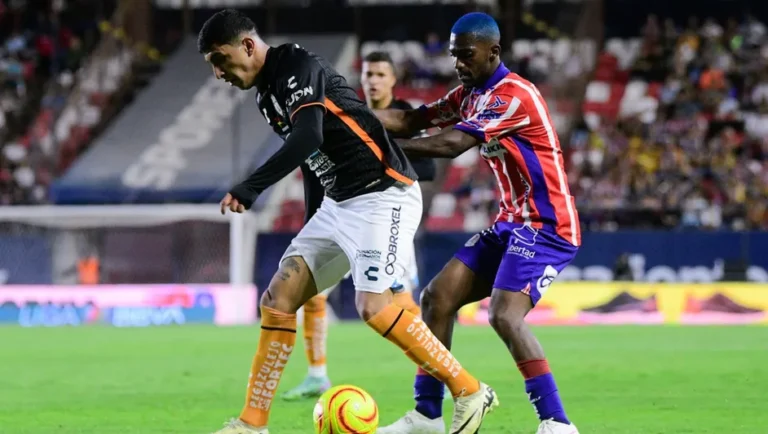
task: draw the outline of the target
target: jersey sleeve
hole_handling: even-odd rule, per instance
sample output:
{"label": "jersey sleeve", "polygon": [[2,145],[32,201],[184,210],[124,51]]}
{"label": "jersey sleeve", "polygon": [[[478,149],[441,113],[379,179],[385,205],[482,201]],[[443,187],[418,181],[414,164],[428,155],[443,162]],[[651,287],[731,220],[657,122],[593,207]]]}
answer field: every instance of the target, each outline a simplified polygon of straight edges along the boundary
{"label": "jersey sleeve", "polygon": [[300,109],[314,105],[322,106],[325,110],[325,73],[320,63],[304,50],[294,49],[285,69],[280,72],[283,82],[278,85],[280,96],[284,98],[286,108],[289,114],[291,121]]}
{"label": "jersey sleeve", "polygon": [[467,119],[456,124],[454,128],[469,134],[486,143],[498,136],[507,134],[530,124],[530,117],[519,94],[505,89],[501,89],[494,93],[483,103],[479,104],[480,108]]}
{"label": "jersey sleeve", "polygon": [[429,122],[433,125],[441,128],[455,124],[461,120],[461,113],[460,109],[463,91],[463,86],[458,86],[452,90],[442,98],[430,104],[422,105],[419,109],[426,117]]}

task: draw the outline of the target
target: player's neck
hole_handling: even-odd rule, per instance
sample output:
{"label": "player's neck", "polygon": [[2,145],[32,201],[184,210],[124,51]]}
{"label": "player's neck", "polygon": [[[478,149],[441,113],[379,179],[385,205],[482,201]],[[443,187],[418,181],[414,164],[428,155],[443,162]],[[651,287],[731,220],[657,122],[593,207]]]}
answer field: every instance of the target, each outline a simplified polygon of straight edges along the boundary
{"label": "player's neck", "polygon": [[369,99],[368,104],[370,108],[378,110],[385,109],[389,107],[394,99],[394,95],[390,95],[386,97],[376,101]]}
{"label": "player's neck", "polygon": [[481,84],[478,86],[474,86],[477,88],[481,88],[485,86],[488,82],[496,73],[501,64],[501,60],[497,58],[495,62],[491,65],[490,72],[488,76],[483,78]]}
{"label": "player's neck", "polygon": [[253,58],[253,65],[256,71],[259,71],[256,73],[257,77],[257,81],[259,75],[262,71],[266,62],[267,58],[267,54],[271,47],[269,45],[259,38],[255,39],[256,48],[255,50],[256,54]]}

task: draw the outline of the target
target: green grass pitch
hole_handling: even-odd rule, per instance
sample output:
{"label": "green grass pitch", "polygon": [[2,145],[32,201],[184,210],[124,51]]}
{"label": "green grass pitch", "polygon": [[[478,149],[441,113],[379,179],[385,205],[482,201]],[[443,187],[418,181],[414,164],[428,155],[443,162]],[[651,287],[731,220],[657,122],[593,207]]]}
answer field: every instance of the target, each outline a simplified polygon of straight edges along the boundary
{"label": "green grass pitch", "polygon": [[[240,413],[250,362],[258,337],[258,327],[226,328],[189,326],[172,328],[118,329],[97,327],[45,329],[0,328],[0,434],[201,434],[216,431],[224,420]],[[585,434],[768,433],[768,328],[760,327],[543,327],[535,330],[545,346],[569,415]],[[331,326],[329,342],[329,373],[336,384],[351,383],[367,389],[379,403],[382,424],[390,423],[411,407],[413,366],[400,351],[358,322]],[[523,383],[510,357],[490,328],[457,326],[453,351],[463,365],[498,391],[502,406],[487,418],[481,433],[535,434],[537,422],[523,392]],[[312,434],[312,402],[285,403],[275,399],[270,427],[274,434]],[[305,373],[305,357],[300,339],[280,387],[282,391],[296,384]],[[448,416],[452,406],[446,402]]]}

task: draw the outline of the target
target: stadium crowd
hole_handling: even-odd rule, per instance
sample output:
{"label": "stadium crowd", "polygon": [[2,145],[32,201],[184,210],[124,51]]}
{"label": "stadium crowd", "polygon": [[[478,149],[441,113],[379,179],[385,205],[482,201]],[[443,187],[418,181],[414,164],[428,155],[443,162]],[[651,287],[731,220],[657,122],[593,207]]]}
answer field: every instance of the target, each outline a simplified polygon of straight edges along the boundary
{"label": "stadium crowd", "polygon": [[44,202],[46,198],[45,185],[51,177],[47,170],[53,157],[52,150],[30,145],[30,141],[25,136],[42,105],[56,103],[49,98],[51,85],[70,86],[73,80],[73,73],[77,71],[86,55],[95,45],[98,39],[98,24],[105,11],[109,11],[110,1],[86,0],[0,0],[0,205],[34,203]]}
{"label": "stadium crowd", "polygon": [[[597,115],[584,109],[568,135],[561,134],[572,191],[577,200],[584,225],[590,228],[606,230],[644,220],[655,226],[741,229],[768,228],[768,75],[768,39],[765,25],[748,16],[743,22],[692,19],[680,29],[672,21],[650,16],[642,30],[639,54],[624,71],[606,79],[620,84],[626,96],[615,116]],[[45,202],[45,186],[56,173],[56,163],[39,164],[40,154],[51,153],[42,140],[28,140],[33,117],[40,107],[61,104],[63,96],[45,97],[46,85],[68,86],[85,55],[94,47],[103,13],[97,0],[47,0],[41,10],[37,2],[21,0],[0,0],[0,148],[0,204]],[[456,83],[446,41],[431,32],[422,43],[406,43],[393,48],[401,83],[411,88],[446,88]],[[456,198],[459,211],[482,226],[496,211],[496,189],[491,172],[480,162],[471,164],[443,190]],[[545,60],[539,52],[520,60],[506,55],[508,65],[538,83],[547,83]],[[599,74],[580,69],[575,54],[566,75]],[[610,49],[598,55],[596,71],[604,61],[618,63]],[[630,97],[634,84],[644,82],[642,96]]]}
{"label": "stadium crowd", "polygon": [[[765,25],[750,17],[742,24],[732,19],[722,25],[711,18],[700,24],[692,18],[684,28],[678,29],[670,19],[661,25],[657,17],[651,15],[643,29],[640,54],[628,73],[630,82],[638,80],[657,85],[655,94],[627,101],[616,121],[593,118],[580,123],[567,142],[570,181],[585,223],[604,228],[615,226],[616,209],[636,209],[649,214],[657,213],[664,225],[706,228],[768,228],[768,43]],[[674,216],[660,216],[674,210]]]}

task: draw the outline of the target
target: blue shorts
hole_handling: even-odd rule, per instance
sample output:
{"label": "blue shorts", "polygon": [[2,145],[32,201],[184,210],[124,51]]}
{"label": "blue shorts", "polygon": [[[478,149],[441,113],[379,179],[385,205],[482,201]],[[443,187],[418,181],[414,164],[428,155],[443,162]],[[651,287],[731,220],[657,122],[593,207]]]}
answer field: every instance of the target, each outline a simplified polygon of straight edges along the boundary
{"label": "blue shorts", "polygon": [[466,265],[478,276],[493,284],[494,288],[528,294],[534,306],[538,302],[555,278],[573,259],[579,249],[549,229],[536,229],[519,223],[497,222],[492,227],[475,235],[455,254],[456,258]]}

